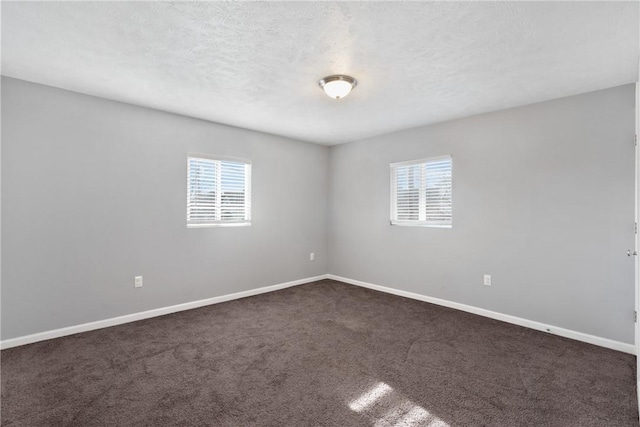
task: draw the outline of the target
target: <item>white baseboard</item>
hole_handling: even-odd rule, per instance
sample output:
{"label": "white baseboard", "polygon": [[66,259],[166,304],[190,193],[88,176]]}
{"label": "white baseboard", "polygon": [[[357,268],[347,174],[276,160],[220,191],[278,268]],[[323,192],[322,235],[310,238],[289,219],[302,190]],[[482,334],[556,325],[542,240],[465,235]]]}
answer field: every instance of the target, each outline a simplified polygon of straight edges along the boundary
{"label": "white baseboard", "polygon": [[529,328],[572,339],[619,351],[631,354],[636,354],[636,349],[634,344],[630,344],[575,331],[521,318],[455,302],[410,292],[387,287],[329,274],[327,278],[338,281],[375,290],[430,303],[455,309]]}
{"label": "white baseboard", "polygon": [[99,329],[150,318],[187,310],[261,294],[316,281],[328,278],[328,275],[316,276],[259,288],[195,301],[136,313],[121,316],[62,328],[33,334],[0,341],[0,349],[5,349],[70,335]]}
{"label": "white baseboard", "polygon": [[513,316],[455,302],[360,281],[330,274],[316,276],[264,287],[235,293],[141,312],[33,334],[0,341],[0,349],[5,349],[70,335],[99,329],[201,307],[256,295],[316,281],[326,279],[330,279],[383,292],[443,306],[467,312],[572,339],[627,353],[636,354],[635,345],[612,340]]}

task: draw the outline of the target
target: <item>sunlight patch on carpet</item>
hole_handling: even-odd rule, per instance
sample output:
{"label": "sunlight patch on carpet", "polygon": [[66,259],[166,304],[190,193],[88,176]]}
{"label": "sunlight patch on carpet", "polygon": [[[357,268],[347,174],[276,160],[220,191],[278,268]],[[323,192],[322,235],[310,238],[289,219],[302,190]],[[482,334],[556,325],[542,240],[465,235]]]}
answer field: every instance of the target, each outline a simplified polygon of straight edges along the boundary
{"label": "sunlight patch on carpet", "polygon": [[349,404],[349,408],[357,412],[361,412],[373,404],[384,396],[392,391],[392,388],[384,382],[380,382],[374,387],[368,391],[364,393],[357,399],[353,401]]}
{"label": "sunlight patch on carpet", "polygon": [[414,403],[384,382],[380,382],[349,403],[350,409],[363,415],[370,419],[374,422],[374,427],[450,427],[447,423],[434,415],[424,408]]}

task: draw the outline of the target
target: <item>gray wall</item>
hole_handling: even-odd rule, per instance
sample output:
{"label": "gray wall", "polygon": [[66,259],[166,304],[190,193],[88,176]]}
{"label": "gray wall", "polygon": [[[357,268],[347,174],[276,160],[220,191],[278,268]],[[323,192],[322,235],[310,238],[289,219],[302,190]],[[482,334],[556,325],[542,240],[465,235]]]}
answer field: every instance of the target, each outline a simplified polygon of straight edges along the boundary
{"label": "gray wall", "polygon": [[[634,261],[625,254],[634,244],[634,85],[625,86],[391,134],[331,148],[330,157],[329,272],[341,276],[466,304],[624,342],[634,343]],[[389,163],[446,154],[453,155],[453,229],[389,226]],[[492,274],[493,286],[483,286],[483,274]]]}
{"label": "gray wall", "polygon": [[[314,276],[327,272],[326,244],[327,236],[328,148],[115,102],[3,77],[2,82],[2,333],[4,339]],[[252,159],[253,226],[186,229],[186,152],[198,152],[241,157]],[[144,288],[133,289],[133,276],[144,275]],[[313,263],[308,260],[311,251],[317,255]]]}
{"label": "gray wall", "polygon": [[[323,274],[333,274],[467,304],[629,343],[633,342],[632,314],[634,307],[633,261],[624,254],[633,244],[634,161],[633,157],[634,89],[631,85],[406,131],[334,147],[324,147],[128,105],[2,77],[2,340],[14,337]],[[253,160],[253,225],[249,227],[186,229],[186,152],[200,152],[249,158]],[[454,164],[454,224],[452,229],[389,226],[389,163],[451,153]],[[133,275],[144,275],[144,288],[133,288]],[[482,286],[484,273],[493,275],[493,287]],[[316,252],[316,262],[307,260],[310,251]]]}

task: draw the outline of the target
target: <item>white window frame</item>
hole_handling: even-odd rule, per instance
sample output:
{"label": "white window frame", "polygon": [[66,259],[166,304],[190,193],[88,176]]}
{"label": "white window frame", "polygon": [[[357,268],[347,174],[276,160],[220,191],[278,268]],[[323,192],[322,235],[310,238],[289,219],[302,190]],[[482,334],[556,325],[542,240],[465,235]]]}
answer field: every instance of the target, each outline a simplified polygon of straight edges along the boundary
{"label": "white window frame", "polygon": [[[237,157],[221,156],[199,153],[187,153],[187,228],[194,228],[218,227],[241,226],[251,226],[251,170],[252,164],[250,160]],[[216,169],[217,178],[216,205],[216,219],[204,221],[190,221],[190,159],[197,159],[219,163]],[[222,205],[221,196],[221,189],[222,181],[221,177],[222,171],[221,162],[231,162],[245,164],[244,175],[244,192],[245,196],[244,205],[244,220],[223,220],[221,217],[221,209]]]}
{"label": "white window frame", "polygon": [[[448,155],[440,156],[414,160],[390,163],[390,225],[407,226],[429,227],[440,228],[452,228],[453,212],[450,219],[441,221],[425,220],[397,220],[397,171],[399,167],[408,166],[421,165],[430,163],[441,162],[444,160],[449,160],[451,165],[451,181],[453,177],[453,163],[452,156]],[[419,217],[426,217],[426,196],[425,194],[426,188],[419,188]],[[453,206],[452,194],[452,190],[450,198]],[[421,182],[425,181],[421,177]],[[451,182],[451,191],[453,185]]]}

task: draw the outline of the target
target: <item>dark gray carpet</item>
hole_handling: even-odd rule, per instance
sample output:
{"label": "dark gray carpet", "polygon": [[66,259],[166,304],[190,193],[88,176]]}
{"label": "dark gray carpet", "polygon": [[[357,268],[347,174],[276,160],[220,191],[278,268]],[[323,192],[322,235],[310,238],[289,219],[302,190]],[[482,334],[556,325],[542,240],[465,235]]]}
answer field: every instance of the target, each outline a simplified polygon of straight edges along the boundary
{"label": "dark gray carpet", "polygon": [[245,299],[2,351],[2,426],[438,426],[638,426],[633,356],[453,310],[327,280]]}

